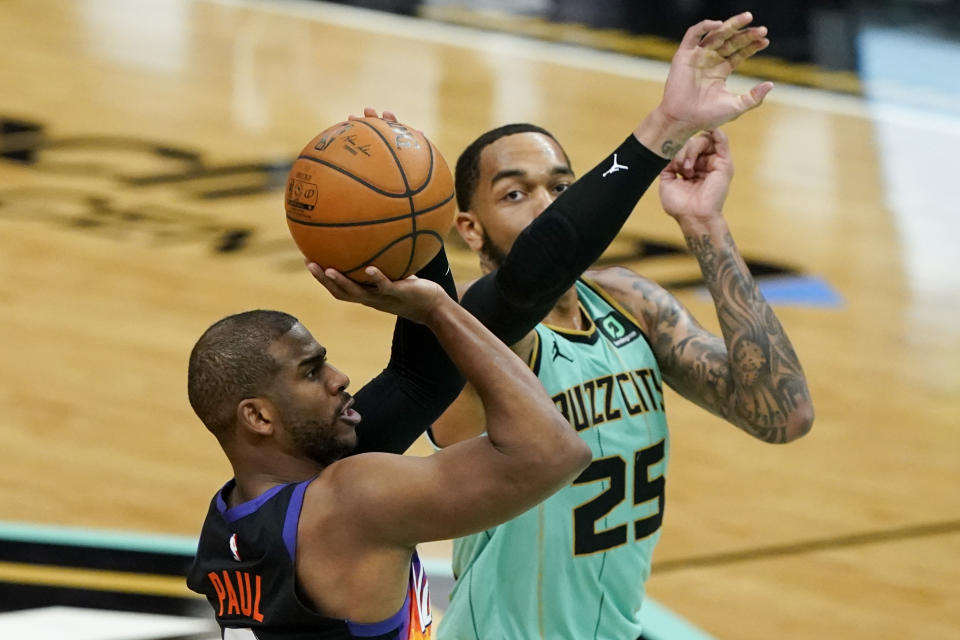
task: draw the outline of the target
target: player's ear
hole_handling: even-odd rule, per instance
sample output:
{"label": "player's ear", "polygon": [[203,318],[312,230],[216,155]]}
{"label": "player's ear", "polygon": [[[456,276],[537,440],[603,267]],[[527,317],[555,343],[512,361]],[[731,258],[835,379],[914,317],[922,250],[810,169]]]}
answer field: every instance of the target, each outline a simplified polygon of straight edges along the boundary
{"label": "player's ear", "polygon": [[483,227],[476,214],[471,211],[457,211],[455,219],[455,224],[458,232],[472,251],[479,252],[483,245]]}
{"label": "player's ear", "polygon": [[237,406],[237,420],[240,429],[262,436],[272,435],[278,414],[274,405],[267,399],[259,397],[243,399]]}

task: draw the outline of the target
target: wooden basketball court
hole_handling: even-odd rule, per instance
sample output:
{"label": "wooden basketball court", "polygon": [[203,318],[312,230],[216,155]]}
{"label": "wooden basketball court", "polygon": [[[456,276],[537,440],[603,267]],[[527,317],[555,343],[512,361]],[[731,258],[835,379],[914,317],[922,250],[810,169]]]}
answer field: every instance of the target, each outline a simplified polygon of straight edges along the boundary
{"label": "wooden basketball court", "polygon": [[[358,388],[386,363],[392,321],[385,315],[334,301],[305,271],[287,231],[281,198],[286,167],[305,142],[322,129],[367,105],[390,109],[429,135],[450,163],[478,133],[509,121],[532,121],[556,133],[581,173],[617,144],[658,100],[665,65],[316,3],[254,3],[178,0],[147,2],[12,0],[0,6],[0,37],[6,52],[0,70],[0,361],[0,521],[195,536],[213,492],[231,475],[226,460],[186,403],[186,361],[194,341],[213,320],[245,308],[279,308],[300,317]],[[811,435],[787,447],[760,444],[672,394],[667,399],[673,442],[664,529],[648,594],[715,638],[941,639],[960,635],[960,285],[953,171],[960,127],[952,120],[879,112],[863,100],[777,86],[765,106],[727,127],[738,169],[725,212],[744,256],[816,292],[776,306],[805,366],[818,415]],[[609,256],[675,286],[675,291],[706,326],[717,327],[711,303],[684,282],[698,275],[693,259],[675,251],[642,252],[639,246],[680,247],[682,238],[651,190]],[[462,280],[478,273],[475,257],[452,241],[453,268]],[[17,582],[12,562],[0,562],[0,581]],[[437,543],[425,552],[441,560],[449,547]]]}

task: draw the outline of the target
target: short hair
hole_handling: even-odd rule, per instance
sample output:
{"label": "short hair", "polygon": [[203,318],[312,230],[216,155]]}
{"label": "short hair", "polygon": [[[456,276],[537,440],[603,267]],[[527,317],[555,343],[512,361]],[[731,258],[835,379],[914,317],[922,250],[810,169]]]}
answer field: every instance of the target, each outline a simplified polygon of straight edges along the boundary
{"label": "short hair", "polygon": [[455,171],[455,189],[459,211],[465,211],[469,209],[478,184],[480,169],[480,156],[484,148],[503,137],[521,133],[537,133],[547,136],[557,143],[569,166],[569,158],[557,139],[548,131],[538,126],[527,123],[516,123],[504,125],[488,131],[477,138],[462,152],[457,161]]}
{"label": "short hair", "polygon": [[235,421],[236,407],[243,399],[260,395],[279,370],[279,365],[268,352],[270,344],[285,334],[298,322],[296,318],[283,312],[267,310],[253,310],[225,317],[208,328],[193,347],[190,355],[188,369],[188,395],[191,406],[204,425],[219,439],[226,435]]}

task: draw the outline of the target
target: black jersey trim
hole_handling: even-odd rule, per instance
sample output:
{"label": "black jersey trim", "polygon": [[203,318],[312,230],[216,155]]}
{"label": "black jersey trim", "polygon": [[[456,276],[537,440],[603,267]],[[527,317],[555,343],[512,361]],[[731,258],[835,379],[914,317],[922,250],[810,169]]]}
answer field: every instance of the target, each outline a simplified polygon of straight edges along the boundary
{"label": "black jersey trim", "polygon": [[541,322],[542,325],[556,334],[571,342],[589,344],[595,344],[599,339],[599,333],[593,318],[588,312],[581,300],[578,292],[577,300],[578,308],[582,316],[588,323],[588,327],[583,330],[570,329],[551,325],[545,322]]}
{"label": "black jersey trim", "polygon": [[651,340],[637,317],[627,309],[617,300],[596,282],[582,277],[581,281],[597,294],[615,310],[617,311],[633,324],[644,339],[653,354],[654,353]]}
{"label": "black jersey trim", "polygon": [[541,362],[542,348],[541,350],[542,342],[539,333],[534,330],[535,340],[534,347],[528,362],[528,366],[535,375],[539,376]]}

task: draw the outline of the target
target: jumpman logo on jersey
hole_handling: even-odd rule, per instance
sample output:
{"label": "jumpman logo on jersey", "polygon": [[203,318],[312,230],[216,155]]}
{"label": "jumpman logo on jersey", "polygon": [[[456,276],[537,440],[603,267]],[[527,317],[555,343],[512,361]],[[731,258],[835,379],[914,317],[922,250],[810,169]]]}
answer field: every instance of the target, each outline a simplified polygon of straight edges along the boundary
{"label": "jumpman logo on jersey", "polygon": [[617,158],[617,154],[614,154],[613,165],[606,171],[602,175],[604,178],[611,174],[621,170],[628,170],[628,166],[619,164]]}
{"label": "jumpman logo on jersey", "polygon": [[560,351],[556,340],[554,340],[553,345],[553,362],[559,357],[563,358],[567,360],[572,363],[574,360]]}

